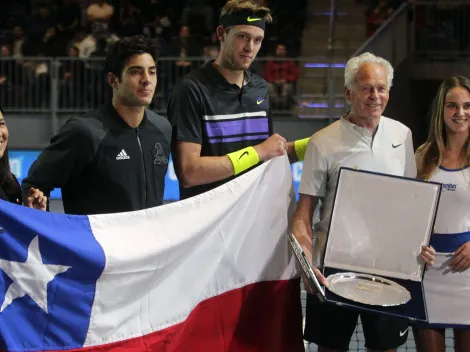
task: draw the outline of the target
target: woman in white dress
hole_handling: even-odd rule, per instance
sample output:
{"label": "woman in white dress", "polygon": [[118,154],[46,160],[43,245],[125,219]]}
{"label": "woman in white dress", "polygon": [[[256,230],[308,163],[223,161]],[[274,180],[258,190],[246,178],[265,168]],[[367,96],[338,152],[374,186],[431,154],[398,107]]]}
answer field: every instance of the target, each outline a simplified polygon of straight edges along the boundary
{"label": "woman in white dress", "polygon": [[470,80],[464,77],[458,76],[446,79],[441,85],[435,98],[432,109],[431,124],[428,140],[416,152],[418,178],[443,184],[434,231],[431,240],[431,246],[435,251],[434,261],[425,273],[424,280],[424,288],[428,311],[428,324],[420,324],[413,327],[418,352],[444,352],[446,348],[445,343],[445,331],[449,328],[454,328],[455,352],[470,351],[470,176]]}

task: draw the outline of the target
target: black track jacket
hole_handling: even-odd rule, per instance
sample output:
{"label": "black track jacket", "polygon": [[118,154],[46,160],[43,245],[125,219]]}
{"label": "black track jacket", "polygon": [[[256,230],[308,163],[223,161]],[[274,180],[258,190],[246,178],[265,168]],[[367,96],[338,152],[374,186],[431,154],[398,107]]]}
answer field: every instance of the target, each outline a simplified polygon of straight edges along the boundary
{"label": "black track jacket", "polygon": [[163,201],[164,184],[170,152],[171,132],[171,125],[165,118],[147,109],[143,120],[138,128],[132,128],[124,122],[111,104],[107,104],[80,118],[71,118],[66,122],[57,135],[52,138],[49,146],[45,148],[29,170],[28,175],[22,182],[23,194],[27,196],[29,187],[39,188],[47,197],[54,188],[61,188],[65,213],[86,215],[91,214],[113,213],[138,210],[161,205]]}

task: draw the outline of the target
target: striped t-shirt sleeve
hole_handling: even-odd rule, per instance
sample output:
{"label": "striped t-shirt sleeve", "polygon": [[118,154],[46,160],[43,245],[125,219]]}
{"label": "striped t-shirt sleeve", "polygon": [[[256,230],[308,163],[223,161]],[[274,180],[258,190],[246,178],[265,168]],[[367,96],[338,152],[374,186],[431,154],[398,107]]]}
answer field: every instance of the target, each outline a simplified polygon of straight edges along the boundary
{"label": "striped t-shirt sleeve", "polygon": [[203,111],[202,103],[198,95],[196,83],[190,80],[183,80],[179,86],[174,91],[167,108],[167,116],[172,125],[173,131],[173,137],[178,141],[184,141],[202,144],[202,121]]}

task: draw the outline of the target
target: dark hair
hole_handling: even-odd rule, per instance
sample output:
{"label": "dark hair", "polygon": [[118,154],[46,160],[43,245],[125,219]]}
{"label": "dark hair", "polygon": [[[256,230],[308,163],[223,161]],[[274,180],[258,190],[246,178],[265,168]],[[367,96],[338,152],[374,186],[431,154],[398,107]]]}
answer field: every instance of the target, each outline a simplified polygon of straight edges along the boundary
{"label": "dark hair", "polygon": [[109,46],[108,52],[106,57],[105,66],[105,74],[112,73],[121,79],[122,72],[128,61],[131,57],[137,54],[142,54],[146,53],[150,54],[156,63],[158,58],[158,49],[157,40],[149,38],[142,35],[135,35],[137,36],[124,37],[113,44]]}
{"label": "dark hair", "polygon": [[[20,203],[21,205],[22,199],[21,188],[16,178],[12,173],[10,169],[9,158],[8,145],[5,150],[2,158],[0,158],[0,186],[3,190],[7,196],[9,200],[15,203]],[[3,116],[3,110],[0,105],[0,111]]]}

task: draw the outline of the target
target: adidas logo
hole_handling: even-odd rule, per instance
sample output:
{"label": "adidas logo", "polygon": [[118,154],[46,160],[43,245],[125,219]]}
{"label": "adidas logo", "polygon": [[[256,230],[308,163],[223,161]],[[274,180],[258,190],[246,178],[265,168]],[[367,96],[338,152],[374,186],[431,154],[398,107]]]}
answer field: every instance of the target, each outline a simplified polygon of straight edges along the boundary
{"label": "adidas logo", "polygon": [[130,158],[127,154],[124,149],[116,156],[116,160],[119,160],[130,159]]}

